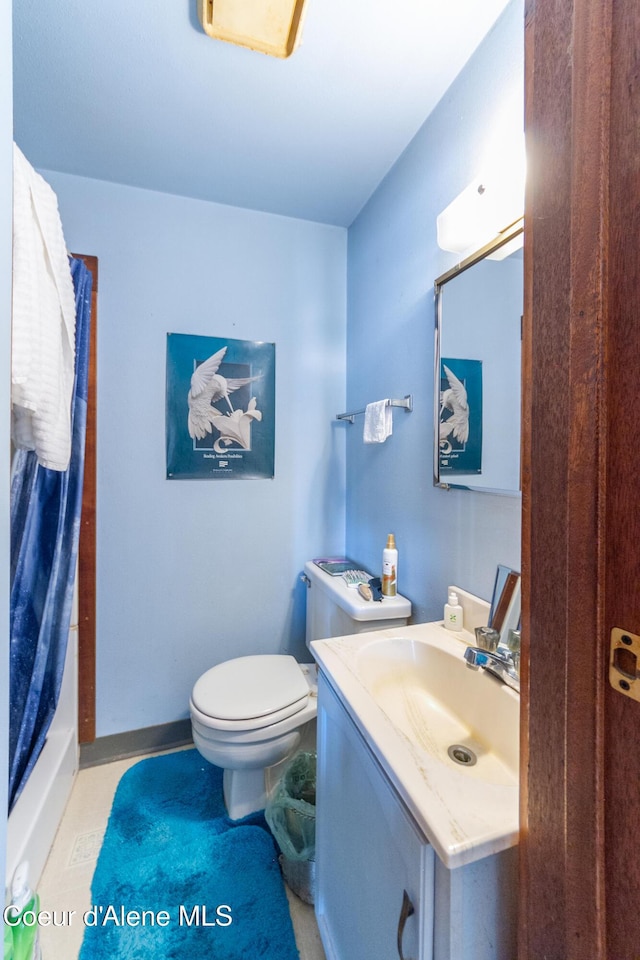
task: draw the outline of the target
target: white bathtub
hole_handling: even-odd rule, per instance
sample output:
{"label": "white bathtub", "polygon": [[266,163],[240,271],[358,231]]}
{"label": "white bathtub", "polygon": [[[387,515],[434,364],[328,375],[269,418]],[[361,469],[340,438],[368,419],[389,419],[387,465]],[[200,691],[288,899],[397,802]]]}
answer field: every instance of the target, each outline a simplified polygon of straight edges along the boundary
{"label": "white bathtub", "polygon": [[77,665],[78,653],[77,602],[75,598],[59,703],[43,749],[29,779],[8,818],[7,836],[6,885],[10,885],[16,867],[26,859],[30,864],[29,882],[32,889],[37,887],[71,791],[78,768],[78,728]]}

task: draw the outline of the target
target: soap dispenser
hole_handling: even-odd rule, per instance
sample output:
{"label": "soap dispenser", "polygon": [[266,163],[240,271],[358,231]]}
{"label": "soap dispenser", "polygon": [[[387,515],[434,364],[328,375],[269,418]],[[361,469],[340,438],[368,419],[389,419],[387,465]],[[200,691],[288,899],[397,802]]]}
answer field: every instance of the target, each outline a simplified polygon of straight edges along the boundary
{"label": "soap dispenser", "polygon": [[444,625],[448,630],[459,631],[463,629],[463,611],[462,607],[459,603],[458,595],[453,591],[449,591],[448,600],[444,607]]}

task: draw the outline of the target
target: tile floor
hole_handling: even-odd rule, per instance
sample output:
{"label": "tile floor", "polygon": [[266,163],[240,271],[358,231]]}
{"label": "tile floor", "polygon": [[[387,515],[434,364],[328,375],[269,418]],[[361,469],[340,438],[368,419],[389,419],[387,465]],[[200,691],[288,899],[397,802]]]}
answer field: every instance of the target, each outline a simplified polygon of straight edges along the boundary
{"label": "tile floor", "polygon": [[[143,757],[136,757],[82,770],[79,773],[38,888],[42,909],[62,911],[77,911],[69,924],[57,928],[40,927],[40,938],[43,960],[77,960],[83,936],[82,914],[91,906],[90,885],[117,784],[124,772]],[[325,960],[313,910],[287,889],[292,920],[301,960]]]}

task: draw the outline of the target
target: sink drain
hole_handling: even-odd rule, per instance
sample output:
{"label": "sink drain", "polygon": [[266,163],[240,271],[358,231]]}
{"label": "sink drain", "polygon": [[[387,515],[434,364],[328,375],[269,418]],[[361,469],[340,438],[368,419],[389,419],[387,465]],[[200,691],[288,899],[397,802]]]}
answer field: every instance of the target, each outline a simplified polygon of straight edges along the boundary
{"label": "sink drain", "polygon": [[448,749],[448,755],[453,761],[461,765],[468,766],[472,766],[476,764],[477,760],[476,754],[467,747],[460,744],[453,744]]}

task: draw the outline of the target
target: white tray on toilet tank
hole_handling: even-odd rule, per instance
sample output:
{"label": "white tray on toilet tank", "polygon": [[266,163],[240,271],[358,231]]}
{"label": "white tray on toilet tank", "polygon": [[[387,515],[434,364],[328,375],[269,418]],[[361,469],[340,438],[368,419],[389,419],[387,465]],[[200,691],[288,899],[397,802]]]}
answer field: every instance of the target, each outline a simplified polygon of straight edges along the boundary
{"label": "white tray on toilet tank", "polygon": [[331,602],[317,603],[307,603],[307,641],[379,629],[388,629],[406,625],[411,615],[411,603],[407,598],[400,595],[384,598],[380,601],[366,601],[359,593],[357,589],[349,588],[342,577],[333,577],[323,571],[312,561],[305,563],[305,573],[310,591],[316,590]]}

